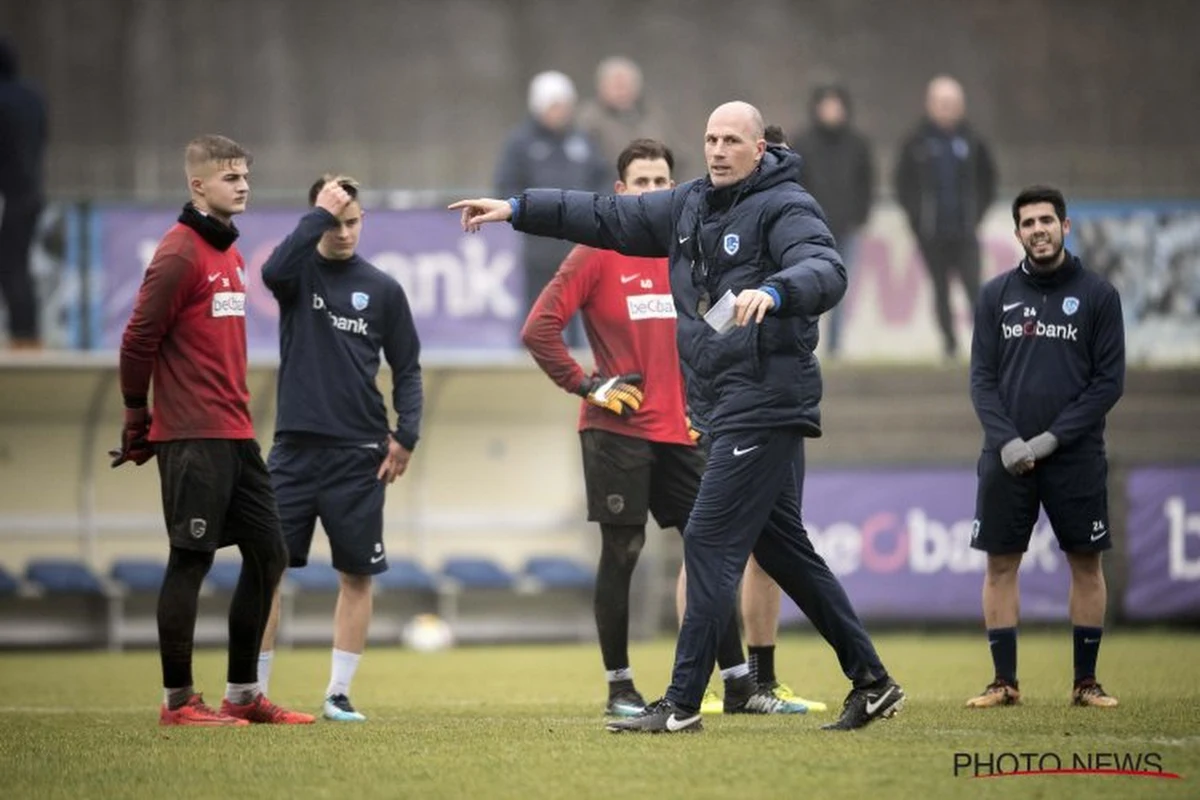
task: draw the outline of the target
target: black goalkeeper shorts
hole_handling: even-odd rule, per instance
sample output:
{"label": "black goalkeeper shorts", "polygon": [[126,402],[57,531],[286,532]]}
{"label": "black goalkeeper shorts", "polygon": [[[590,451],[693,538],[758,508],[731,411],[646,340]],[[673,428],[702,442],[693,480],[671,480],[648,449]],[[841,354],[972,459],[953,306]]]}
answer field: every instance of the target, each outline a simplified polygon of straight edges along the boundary
{"label": "black goalkeeper shorts", "polygon": [[241,543],[256,537],[281,539],[282,535],[272,486],[258,443],[253,440],[195,439],[160,442],[154,445],[161,482],[163,508],[170,542],[175,547],[206,552]]}
{"label": "black goalkeeper shorts", "polygon": [[580,432],[588,507],[588,520],[604,524],[645,526],[650,513],[661,528],[675,527],[681,530],[686,524],[696,497],[705,466],[705,456],[700,448],[686,445],[659,443],[602,430],[589,429]]}

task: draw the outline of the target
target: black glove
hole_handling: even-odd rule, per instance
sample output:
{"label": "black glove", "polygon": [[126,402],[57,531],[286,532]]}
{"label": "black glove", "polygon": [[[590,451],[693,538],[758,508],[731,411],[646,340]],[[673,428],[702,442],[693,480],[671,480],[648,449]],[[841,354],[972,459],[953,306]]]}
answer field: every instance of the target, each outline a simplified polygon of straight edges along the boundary
{"label": "black glove", "polygon": [[638,410],[644,399],[642,391],[636,386],[642,382],[641,374],[627,374],[608,378],[593,376],[585,380],[577,391],[588,403],[623,417],[630,416]]}
{"label": "black glove", "polygon": [[137,466],[143,465],[155,455],[148,438],[151,422],[151,416],[146,406],[134,408],[126,408],[124,412],[124,423],[121,433],[121,441],[119,449],[109,450],[108,455],[113,458],[111,466],[115,468],[128,461],[132,461]]}

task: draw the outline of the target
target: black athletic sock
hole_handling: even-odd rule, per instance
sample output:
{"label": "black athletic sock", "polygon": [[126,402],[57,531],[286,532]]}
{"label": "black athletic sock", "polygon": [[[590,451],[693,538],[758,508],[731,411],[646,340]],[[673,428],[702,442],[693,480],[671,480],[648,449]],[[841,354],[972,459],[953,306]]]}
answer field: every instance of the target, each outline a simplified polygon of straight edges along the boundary
{"label": "black athletic sock", "polygon": [[286,566],[287,554],[282,538],[276,535],[248,538],[238,544],[242,557],[242,566],[229,609],[229,645],[227,679],[230,684],[251,684],[257,682],[258,659],[263,634],[267,623],[274,594]]}
{"label": "black athletic sock", "polygon": [[602,546],[594,595],[594,612],[604,667],[609,672],[629,667],[628,645],[629,633],[629,596],[632,575],[645,540],[645,527],[601,524]]}
{"label": "black athletic sock", "polygon": [[1103,628],[1099,627],[1074,626],[1074,680],[1076,684],[1089,679],[1095,679],[1096,666]]}
{"label": "black athletic sock", "polygon": [[1004,628],[988,629],[987,634],[995,670],[995,678],[1017,687],[1017,627]]}
{"label": "black athletic sock", "polygon": [[729,678],[724,681],[725,698],[746,698],[753,694],[758,690],[752,674],[747,674],[734,678]]}
{"label": "black athletic sock", "polygon": [[768,645],[758,646],[748,645],[750,670],[758,686],[773,686],[777,681],[775,673],[774,660],[775,645]]}
{"label": "black athletic sock", "polygon": [[[171,547],[158,599],[157,618],[160,654],[164,689],[184,689],[193,685],[192,668],[192,655],[200,589],[213,561],[214,554]],[[180,701],[174,708],[183,705]]]}

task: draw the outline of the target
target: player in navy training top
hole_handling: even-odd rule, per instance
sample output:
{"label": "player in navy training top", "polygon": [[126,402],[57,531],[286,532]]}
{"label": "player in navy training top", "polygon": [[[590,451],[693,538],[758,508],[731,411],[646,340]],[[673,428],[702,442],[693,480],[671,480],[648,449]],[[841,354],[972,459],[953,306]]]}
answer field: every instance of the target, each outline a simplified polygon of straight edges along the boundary
{"label": "player in navy training top", "polygon": [[[372,608],[371,576],[387,570],[383,538],[384,488],[404,472],[418,440],[423,401],[418,338],[406,294],[398,282],[356,254],[364,213],[357,197],[357,183],[350,178],[326,176],[312,186],[308,199],[313,208],[265,262],[261,274],[280,304],[280,364],[275,442],[268,461],[292,568],[306,565],[316,518],[320,519],[330,541],[333,565],[339,576],[330,682],[325,692],[324,717],[340,721],[364,721],[349,701],[349,688],[363,651]],[[389,431],[387,412],[377,382],[381,350],[391,368],[397,426]],[[278,597],[265,635],[259,673],[264,682],[269,678],[278,614]]]}
{"label": "player in navy training top", "polygon": [[1019,603],[1018,569],[1040,507],[1044,508],[1071,569],[1070,617],[1074,627],[1074,704],[1112,708],[1118,700],[1106,694],[1094,677],[1107,595],[1100,554],[1113,546],[1107,507],[1107,466],[1103,435],[1106,415],[1122,396],[1125,366],[1124,329],[1119,295],[1113,286],[1087,268],[1063,246],[1071,227],[1061,191],[1036,185],[1020,192],[1012,207],[1017,236],[1027,255],[1016,268],[995,278],[983,288],[977,310],[971,358],[971,398],[986,435],[980,459],[976,517],[971,546],[988,552],[983,596],[984,615],[996,677],[982,694],[967,701],[968,708],[984,708],[1019,703],[1016,666],[1016,631]]}

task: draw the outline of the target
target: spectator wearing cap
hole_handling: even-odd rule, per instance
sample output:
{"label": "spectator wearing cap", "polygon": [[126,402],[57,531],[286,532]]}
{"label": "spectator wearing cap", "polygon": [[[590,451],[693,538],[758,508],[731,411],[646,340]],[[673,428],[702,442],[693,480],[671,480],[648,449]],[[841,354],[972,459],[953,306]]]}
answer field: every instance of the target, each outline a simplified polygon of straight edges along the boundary
{"label": "spectator wearing cap", "polygon": [[[528,117],[509,134],[496,168],[494,182],[497,195],[503,197],[515,196],[528,187],[571,189],[609,193],[615,176],[615,167],[607,163],[592,139],[576,126],[575,116],[577,93],[569,76],[557,71],[545,71],[536,75],[528,86]],[[527,236],[524,240],[525,308],[521,316],[528,312],[573,245],[556,239]],[[577,330],[567,329],[572,346],[580,344],[582,337]]]}

